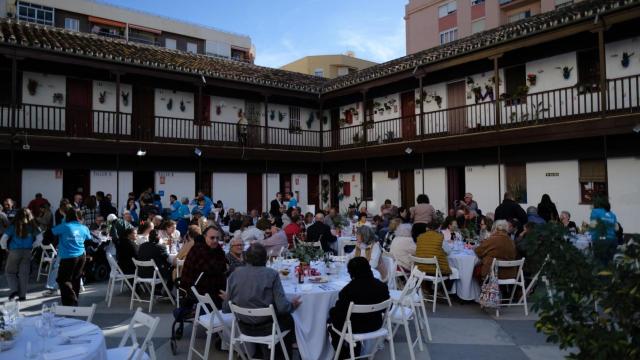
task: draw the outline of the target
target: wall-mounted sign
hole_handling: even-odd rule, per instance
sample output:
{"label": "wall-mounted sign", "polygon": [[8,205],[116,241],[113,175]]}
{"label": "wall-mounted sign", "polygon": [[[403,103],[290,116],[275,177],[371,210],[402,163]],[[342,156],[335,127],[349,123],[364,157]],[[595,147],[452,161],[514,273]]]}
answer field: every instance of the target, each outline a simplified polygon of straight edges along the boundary
{"label": "wall-mounted sign", "polygon": [[546,175],[544,176],[549,177],[557,177],[559,176],[559,172],[548,172],[544,174]]}
{"label": "wall-mounted sign", "polygon": [[166,181],[166,177],[164,176],[160,176],[159,179],[160,184],[163,185],[164,185]]}
{"label": "wall-mounted sign", "polygon": [[110,171],[93,171],[93,175],[97,177],[110,177],[112,176],[112,172]]}
{"label": "wall-mounted sign", "polygon": [[62,179],[63,177],[63,170],[61,169],[56,169],[55,172],[55,179]]}

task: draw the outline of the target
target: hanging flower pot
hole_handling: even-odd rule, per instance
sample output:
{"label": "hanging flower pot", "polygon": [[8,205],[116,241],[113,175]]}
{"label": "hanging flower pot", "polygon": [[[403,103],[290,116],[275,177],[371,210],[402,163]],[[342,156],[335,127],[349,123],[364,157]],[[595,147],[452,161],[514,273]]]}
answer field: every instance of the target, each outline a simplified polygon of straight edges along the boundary
{"label": "hanging flower pot", "polygon": [[562,75],[565,80],[567,80],[570,78],[573,67],[563,66],[565,67],[556,67],[556,68],[561,70],[562,71]]}
{"label": "hanging flower pot", "polygon": [[169,100],[166,105],[167,110],[171,111],[172,109],[173,104],[173,100],[172,98],[170,99]]}
{"label": "hanging flower pot", "polygon": [[122,103],[124,106],[128,106],[129,102],[129,92],[121,92],[122,102]]}
{"label": "hanging flower pot", "polygon": [[221,105],[217,105],[216,108],[216,115],[220,116],[221,114]]}
{"label": "hanging flower pot", "polygon": [[185,104],[183,100],[180,101],[180,105],[179,107],[181,111],[182,112],[183,112],[187,109],[186,108]]}
{"label": "hanging flower pot", "polygon": [[275,119],[275,110],[271,110],[270,112],[270,116],[269,116],[272,121]]}
{"label": "hanging flower pot", "polygon": [[630,64],[630,59],[634,54],[635,53],[628,54],[630,53],[624,52],[623,51],[621,62],[621,64],[623,68],[627,68]]}
{"label": "hanging flower pot", "polygon": [[36,80],[32,79],[28,79],[27,87],[28,91],[31,96],[35,96],[35,95],[37,91],[38,83]]}
{"label": "hanging flower pot", "polygon": [[527,79],[529,83],[530,86],[535,86],[537,81],[537,75],[532,73],[531,73],[527,75]]}
{"label": "hanging flower pot", "polygon": [[64,97],[62,93],[54,93],[53,96],[53,103],[58,103],[62,105],[64,102]]}
{"label": "hanging flower pot", "polygon": [[279,111],[278,114],[278,121],[281,122],[285,119],[284,118],[285,114]]}
{"label": "hanging flower pot", "polygon": [[106,91],[104,91],[99,93],[99,102],[100,104],[104,104],[106,100]]}

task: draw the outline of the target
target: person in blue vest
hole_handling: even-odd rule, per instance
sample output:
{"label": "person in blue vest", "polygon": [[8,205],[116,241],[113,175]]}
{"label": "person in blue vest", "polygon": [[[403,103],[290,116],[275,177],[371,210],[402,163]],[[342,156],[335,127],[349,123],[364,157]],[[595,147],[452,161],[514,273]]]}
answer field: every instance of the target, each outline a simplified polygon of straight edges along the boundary
{"label": "person in blue vest", "polygon": [[81,211],[74,209],[69,209],[66,214],[65,218],[66,222],[57,226],[52,229],[53,235],[59,236],[58,253],[60,260],[60,265],[58,271],[57,281],[61,295],[61,301],[63,306],[77,306],[81,283],[81,278],[85,263],[85,241],[92,239],[89,229],[81,223],[82,217]]}
{"label": "person in blue vest", "polygon": [[593,198],[593,208],[590,215],[591,229],[590,234],[594,248],[594,254],[602,263],[606,264],[612,259],[617,247],[617,236],[616,232],[618,224],[616,215],[611,210],[611,206],[606,196],[600,195]]}
{"label": "person in blue vest", "polygon": [[296,208],[298,205],[298,200],[293,192],[289,192],[288,195],[289,199],[288,200],[288,207],[291,208]]}
{"label": "person in blue vest", "polygon": [[213,208],[213,202],[211,198],[205,195],[205,194],[201,189],[197,194],[196,198],[191,201],[191,205],[199,205],[200,200],[204,200],[205,204],[209,209]]}
{"label": "person in blue vest", "polygon": [[177,230],[184,236],[187,232],[190,215],[188,204],[189,202],[188,198],[184,197],[182,201],[178,201],[177,196],[173,194],[170,195],[171,205],[171,212],[170,219],[177,222]]}
{"label": "person in blue vest", "polygon": [[31,252],[34,245],[41,241],[41,233],[37,225],[31,212],[28,208],[22,208],[17,210],[16,214],[11,225],[6,229],[0,240],[0,245],[4,251],[8,249],[8,255],[6,267],[6,272],[7,282],[10,290],[9,301],[17,297],[22,301],[26,300],[26,296],[31,260]]}

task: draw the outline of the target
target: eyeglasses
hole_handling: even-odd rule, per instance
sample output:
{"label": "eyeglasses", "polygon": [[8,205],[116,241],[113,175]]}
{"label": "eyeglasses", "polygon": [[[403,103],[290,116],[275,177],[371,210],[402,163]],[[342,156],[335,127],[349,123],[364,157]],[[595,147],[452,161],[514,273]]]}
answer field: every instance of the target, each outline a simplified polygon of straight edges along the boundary
{"label": "eyeglasses", "polygon": [[207,238],[210,238],[208,239],[216,240],[218,241],[222,239],[222,237],[220,236],[212,236]]}

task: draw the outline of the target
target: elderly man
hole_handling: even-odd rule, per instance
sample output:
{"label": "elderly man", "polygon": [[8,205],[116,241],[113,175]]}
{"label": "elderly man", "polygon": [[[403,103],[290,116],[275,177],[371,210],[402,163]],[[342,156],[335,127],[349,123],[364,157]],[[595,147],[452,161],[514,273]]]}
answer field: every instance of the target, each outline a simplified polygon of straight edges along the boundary
{"label": "elderly man", "polygon": [[288,241],[286,233],[282,230],[275,226],[271,226],[271,227],[265,230],[265,238],[260,242],[265,248],[269,256],[277,256],[282,250],[288,248]]}
{"label": "elderly man", "polygon": [[563,225],[568,231],[573,233],[577,233],[577,226],[575,222],[571,221],[571,214],[567,211],[562,211],[560,215],[560,221]]}
{"label": "elderly man", "polygon": [[[284,340],[290,354],[290,345],[294,342],[293,319],[290,314],[301,304],[300,297],[294,297],[290,302],[286,297],[277,271],[266,267],[267,257],[267,250],[260,243],[253,243],[246,253],[246,266],[237,268],[229,277],[227,293],[221,292],[220,297],[224,299],[223,312],[230,312],[229,303],[245,308],[266,308],[273,304],[281,331],[291,330]],[[272,333],[272,319],[261,317],[238,316],[237,320],[241,333],[250,336],[267,336]],[[268,351],[264,345],[262,352],[268,355]]]}
{"label": "elderly man", "polygon": [[315,242],[320,241],[322,246],[323,251],[328,252],[333,252],[335,251],[331,248],[331,244],[335,243],[337,239],[331,232],[331,228],[325,222],[324,216],[322,212],[318,212],[316,215],[314,224],[308,227],[306,234],[306,242]]}
{"label": "elderly man", "polygon": [[244,266],[245,264],[244,245],[245,247],[244,241],[239,237],[234,237],[229,244],[229,251],[226,255],[228,266],[227,276],[231,274],[237,267]]}
{"label": "elderly man", "polygon": [[538,215],[538,211],[536,207],[535,206],[531,206],[527,208],[527,216],[528,222],[535,224],[545,224],[546,222],[543,218]]}

